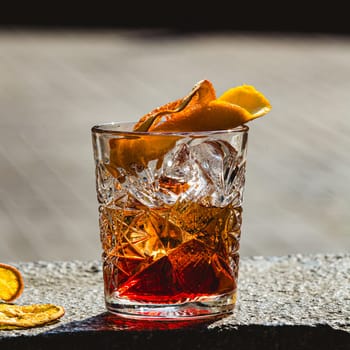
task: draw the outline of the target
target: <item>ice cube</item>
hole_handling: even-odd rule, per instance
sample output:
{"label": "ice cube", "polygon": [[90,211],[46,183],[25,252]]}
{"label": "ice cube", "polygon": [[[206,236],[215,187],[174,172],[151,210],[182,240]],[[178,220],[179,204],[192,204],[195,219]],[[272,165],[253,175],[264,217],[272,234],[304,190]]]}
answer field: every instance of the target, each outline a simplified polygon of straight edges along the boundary
{"label": "ice cube", "polygon": [[[195,156],[196,156],[193,152],[194,147],[188,142],[179,143],[173,150],[174,151],[168,153],[164,159],[161,171],[163,177],[172,181],[178,184],[182,184],[181,191],[175,191],[176,196],[171,197],[173,198],[172,205],[177,201],[198,201],[210,194],[211,190],[211,185],[206,177],[200,164],[196,161]],[[171,192],[174,193],[174,186]],[[165,187],[165,192],[168,191]],[[162,189],[164,189],[163,185]]]}
{"label": "ice cube", "polygon": [[133,174],[126,175],[122,188],[138,201],[150,208],[159,208],[165,205],[172,205],[179,201],[191,201],[200,203],[207,206],[224,207],[232,202],[240,206],[245,176],[245,164],[243,156],[227,141],[212,139],[200,139],[190,140],[185,138],[179,141],[170,152],[165,155],[162,162],[156,161],[149,162],[148,167],[140,169]]}
{"label": "ice cube", "polygon": [[244,184],[245,167],[245,163],[234,147],[229,142],[222,140],[216,140],[207,140],[194,146],[191,152],[192,157],[201,169],[202,173],[202,176],[206,177],[209,184],[212,190],[210,194],[210,205],[217,207],[223,207],[233,202],[239,205],[241,200],[241,190]]}

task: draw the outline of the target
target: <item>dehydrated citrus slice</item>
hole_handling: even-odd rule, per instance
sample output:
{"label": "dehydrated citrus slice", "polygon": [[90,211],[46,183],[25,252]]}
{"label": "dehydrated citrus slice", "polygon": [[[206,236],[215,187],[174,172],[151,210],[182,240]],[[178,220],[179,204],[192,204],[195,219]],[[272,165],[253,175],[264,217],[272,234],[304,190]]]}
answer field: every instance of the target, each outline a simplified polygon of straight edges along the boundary
{"label": "dehydrated citrus slice", "polygon": [[19,270],[15,267],[4,263],[0,263],[0,300],[7,302],[11,302],[17,299],[23,292],[24,284],[22,276]]}
{"label": "dehydrated citrus slice", "polygon": [[51,304],[44,304],[22,305],[0,304],[0,329],[4,330],[11,329],[29,328],[43,325],[51,323],[57,320],[62,317],[65,313],[64,307]]}

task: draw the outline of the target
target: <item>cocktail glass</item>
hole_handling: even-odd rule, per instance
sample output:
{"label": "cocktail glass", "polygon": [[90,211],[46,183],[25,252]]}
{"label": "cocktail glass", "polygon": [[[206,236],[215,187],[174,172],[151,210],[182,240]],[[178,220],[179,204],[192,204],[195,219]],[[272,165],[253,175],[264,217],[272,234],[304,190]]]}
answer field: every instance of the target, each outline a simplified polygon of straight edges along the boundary
{"label": "cocktail glass", "polygon": [[134,123],[123,122],[97,125],[92,128],[93,148],[96,167],[96,187],[99,206],[99,222],[102,251],[105,302],[107,310],[112,313],[131,318],[176,320],[185,319],[195,319],[226,314],[233,311],[236,299],[239,262],[239,247],[242,219],[242,204],[245,179],[248,127],[244,125],[234,129],[199,132],[153,133],[132,131]]}

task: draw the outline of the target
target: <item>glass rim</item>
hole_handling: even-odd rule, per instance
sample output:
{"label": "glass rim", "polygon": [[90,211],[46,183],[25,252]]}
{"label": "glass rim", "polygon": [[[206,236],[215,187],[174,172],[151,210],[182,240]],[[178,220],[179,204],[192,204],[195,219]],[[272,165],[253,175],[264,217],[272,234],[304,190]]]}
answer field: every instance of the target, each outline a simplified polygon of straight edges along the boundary
{"label": "glass rim", "polygon": [[238,133],[247,132],[250,128],[245,124],[240,125],[234,128],[226,129],[222,129],[203,131],[192,131],[180,132],[170,131],[164,132],[160,131],[156,132],[140,131],[114,130],[113,131],[112,127],[127,125],[131,125],[136,123],[136,121],[122,121],[118,122],[109,122],[97,124],[91,127],[91,132],[94,134],[123,135],[158,135],[163,135],[175,136],[173,135],[183,136],[196,135],[201,136],[210,134],[211,135],[233,133]]}

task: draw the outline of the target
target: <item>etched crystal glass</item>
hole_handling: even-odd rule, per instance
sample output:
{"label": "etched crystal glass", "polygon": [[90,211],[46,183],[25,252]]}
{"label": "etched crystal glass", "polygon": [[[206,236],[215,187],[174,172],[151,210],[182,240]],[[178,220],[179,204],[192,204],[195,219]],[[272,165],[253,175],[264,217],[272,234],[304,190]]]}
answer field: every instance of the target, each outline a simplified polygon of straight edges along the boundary
{"label": "etched crystal glass", "polygon": [[224,314],[233,311],[236,299],[239,258],[239,244],[242,220],[242,204],[245,179],[248,126],[243,126],[229,130],[177,133],[160,133],[132,132],[133,123],[109,123],[92,127],[94,156],[96,167],[96,185],[99,208],[99,219],[103,266],[105,299],[107,310],[118,315],[136,318],[159,319],[180,319],[199,318]]}

